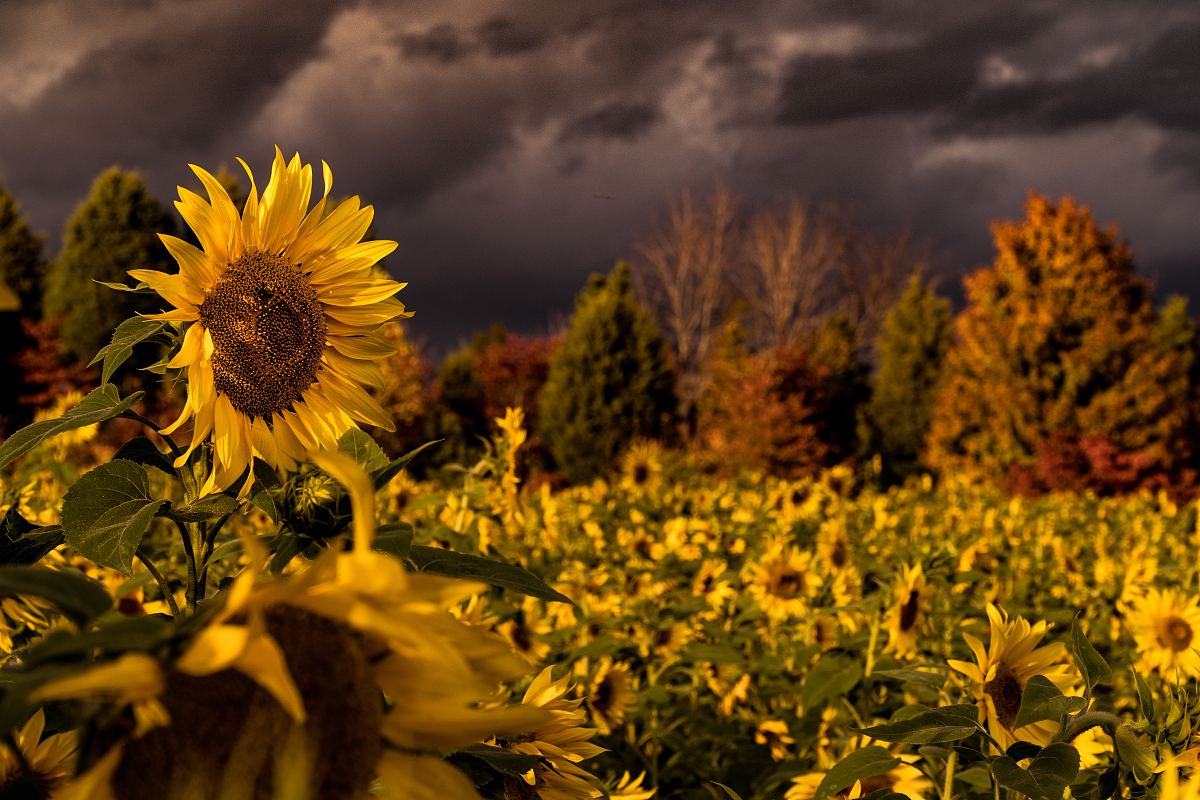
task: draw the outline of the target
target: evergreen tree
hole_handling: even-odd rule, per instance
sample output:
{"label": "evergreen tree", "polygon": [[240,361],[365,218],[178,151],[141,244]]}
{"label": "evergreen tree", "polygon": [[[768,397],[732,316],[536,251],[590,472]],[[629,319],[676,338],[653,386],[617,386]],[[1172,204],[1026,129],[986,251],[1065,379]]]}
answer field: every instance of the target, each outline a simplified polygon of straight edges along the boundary
{"label": "evergreen tree", "polygon": [[812,420],[826,449],[826,460],[829,465],[840,463],[853,457],[859,451],[858,422],[862,410],[870,398],[869,367],[863,360],[858,345],[859,339],[855,324],[845,315],[837,314],[828,318],[808,337],[806,342],[807,360],[817,382],[816,413]]}
{"label": "evergreen tree", "polygon": [[622,261],[608,277],[594,276],[578,299],[566,338],[552,357],[541,403],[541,428],[557,465],[572,482],[587,481],[603,473],[626,444],[634,439],[661,437],[672,429],[677,400],[663,339],[648,312],[634,300],[628,266]]}
{"label": "evergreen tree", "polygon": [[160,304],[130,293],[118,291],[99,285],[95,281],[128,282],[127,269],[144,268],[173,271],[174,265],[156,234],[174,232],[175,226],[167,210],[151,196],[139,175],[113,167],[100,174],[93,184],[90,195],[75,211],[66,226],[62,250],[47,276],[44,311],[47,319],[62,316],[61,335],[64,349],[73,357],[87,362],[110,339],[113,329],[123,320],[138,311],[156,310]]}
{"label": "evergreen tree", "polygon": [[1048,442],[1079,441],[1094,451],[1104,448],[1109,464],[1131,459],[1166,473],[1181,467],[1190,454],[1191,347],[1181,328],[1177,303],[1158,315],[1149,298],[1149,283],[1136,276],[1130,248],[1111,231],[1096,227],[1088,210],[1066,197],[1056,205],[1033,194],[1026,203],[1026,220],[993,225],[997,254],[992,268],[982,268],[965,280],[968,305],[955,321],[955,340],[950,347],[930,431],[929,463],[942,470],[967,469],[998,477],[1037,469],[1039,454],[1053,454]]}
{"label": "evergreen tree", "polygon": [[928,432],[943,361],[948,344],[952,312],[949,301],[939,296],[918,273],[913,273],[902,296],[885,315],[876,345],[879,361],[871,397],[864,420],[864,442],[869,450],[881,456],[886,477],[893,479],[903,478],[916,467]]}
{"label": "evergreen tree", "polygon": [[35,316],[40,314],[42,287],[42,276],[44,268],[42,237],[33,234],[20,212],[19,205],[10,193],[0,186],[0,284],[7,286],[19,299],[21,316]]}

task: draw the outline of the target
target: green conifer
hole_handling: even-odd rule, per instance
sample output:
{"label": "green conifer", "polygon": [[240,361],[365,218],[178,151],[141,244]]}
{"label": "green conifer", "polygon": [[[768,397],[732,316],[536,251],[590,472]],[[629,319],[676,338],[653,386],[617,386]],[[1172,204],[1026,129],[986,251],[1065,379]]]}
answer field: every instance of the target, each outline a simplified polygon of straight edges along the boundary
{"label": "green conifer", "polygon": [[32,232],[20,212],[20,208],[13,196],[0,186],[0,284],[11,290],[20,304],[21,316],[35,316],[40,314],[42,287],[42,277],[45,266],[43,258],[43,239]]}
{"label": "green conifer", "polygon": [[95,281],[128,282],[127,269],[142,268],[174,271],[175,267],[158,238],[158,233],[174,233],[174,219],[161,204],[150,195],[138,174],[113,167],[100,174],[93,184],[90,195],[75,211],[66,226],[61,254],[52,265],[47,276],[44,312],[47,318],[63,317],[60,332],[64,350],[77,359],[87,361],[109,340],[116,325],[137,311],[157,310],[159,304],[131,293],[116,291],[100,285]]}
{"label": "green conifer", "polygon": [[663,339],[648,312],[635,300],[631,287],[629,267],[622,261],[609,276],[594,276],[578,298],[567,335],[550,362],[549,376],[541,398],[541,429],[559,469],[573,482],[587,481],[602,474],[625,445],[633,439],[661,437],[671,431],[677,404],[674,382]]}

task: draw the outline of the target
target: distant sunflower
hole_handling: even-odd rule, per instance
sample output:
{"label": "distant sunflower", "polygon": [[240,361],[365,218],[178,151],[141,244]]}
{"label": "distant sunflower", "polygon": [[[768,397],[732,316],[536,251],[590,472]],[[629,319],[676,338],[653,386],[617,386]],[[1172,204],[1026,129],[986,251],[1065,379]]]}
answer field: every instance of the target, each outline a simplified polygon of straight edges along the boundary
{"label": "distant sunflower", "polygon": [[1200,609],[1195,598],[1189,598],[1176,591],[1161,591],[1152,589],[1134,603],[1132,611],[1128,618],[1128,625],[1135,639],[1140,656],[1139,668],[1147,671],[1156,670],[1166,678],[1175,679],[1187,676],[1200,678],[1200,643],[1197,639],[1197,633],[1200,629]]}
{"label": "distant sunflower", "polygon": [[889,640],[886,651],[902,657],[917,654],[917,639],[924,622],[926,610],[926,582],[921,564],[913,566],[903,566],[896,585],[895,600],[888,617]]}
{"label": "distant sunflower", "polygon": [[656,442],[643,440],[633,443],[626,451],[621,460],[621,484],[631,492],[648,492],[657,488],[661,478],[662,468],[661,459],[662,449]]}
{"label": "distant sunflower", "polygon": [[392,430],[393,422],[371,394],[384,380],[377,361],[396,352],[380,327],[405,314],[404,305],[393,297],[404,285],[383,277],[375,265],[397,247],[395,241],[360,241],[372,222],[373,208],[360,206],[357,196],[335,205],[329,202],[333,174],[323,163],[324,195],[310,211],[313,169],[296,155],[287,163],[277,147],[269,183],[259,196],[248,166],[252,189],[241,213],[218,180],[202,168],[191,166],[208,192],[208,200],[180,186],[176,208],[198,237],[200,249],[170,235],[160,237],[181,268],[176,275],[140,268],[128,274],[148,284],[175,308],[151,318],[188,325],[181,344],[167,366],[187,371],[188,396],[182,414],[163,431],[169,434],[193,418],[191,445],[176,466],[181,465],[196,447],[211,438],[214,464],[205,491],[229,488],[250,467],[256,455],[276,467],[291,469],[310,450],[333,449],[341,435],[361,422]]}
{"label": "distant sunflower", "polygon": [[1043,746],[1047,745],[1058,729],[1058,724],[1048,720],[1014,728],[1027,682],[1036,674],[1045,677],[1066,694],[1071,694],[1078,682],[1078,676],[1063,645],[1058,642],[1038,647],[1050,627],[1046,621],[1040,621],[1032,625],[1020,616],[1011,619],[991,603],[986,610],[990,621],[990,644],[986,651],[981,641],[966,633],[964,638],[976,658],[976,663],[953,660],[948,662],[952,668],[968,677],[974,685],[982,718],[992,736],[1005,750],[1017,741],[1024,741]]}
{"label": "distant sunflower", "polygon": [[622,724],[629,709],[633,704],[636,696],[632,686],[630,673],[628,667],[620,663],[614,663],[611,657],[605,656],[600,662],[595,674],[590,683],[586,700],[593,721],[602,734],[607,734]]}
{"label": "distant sunflower", "polygon": [[805,615],[811,598],[822,583],[822,578],[814,567],[811,553],[775,542],[768,546],[759,563],[747,566],[749,590],[764,613],[773,620],[780,621]]}

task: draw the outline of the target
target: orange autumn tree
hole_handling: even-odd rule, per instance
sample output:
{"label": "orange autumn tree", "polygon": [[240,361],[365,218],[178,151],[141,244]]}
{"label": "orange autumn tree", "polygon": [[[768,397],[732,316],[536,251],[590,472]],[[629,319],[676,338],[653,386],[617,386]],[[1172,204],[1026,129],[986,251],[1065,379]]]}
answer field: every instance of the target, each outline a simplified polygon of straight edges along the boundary
{"label": "orange autumn tree", "polygon": [[979,269],[964,280],[968,305],[957,319],[929,434],[927,461],[941,471],[967,470],[1036,490],[1090,486],[1118,492],[1184,468],[1193,453],[1190,374],[1194,347],[1190,321],[1180,328],[1178,302],[1161,315],[1149,299],[1150,282],[1136,276],[1132,253],[1113,228],[1098,229],[1088,209],[1065,197],[1055,204],[1031,192],[1026,204],[1026,219],[992,224],[997,253],[992,267]]}

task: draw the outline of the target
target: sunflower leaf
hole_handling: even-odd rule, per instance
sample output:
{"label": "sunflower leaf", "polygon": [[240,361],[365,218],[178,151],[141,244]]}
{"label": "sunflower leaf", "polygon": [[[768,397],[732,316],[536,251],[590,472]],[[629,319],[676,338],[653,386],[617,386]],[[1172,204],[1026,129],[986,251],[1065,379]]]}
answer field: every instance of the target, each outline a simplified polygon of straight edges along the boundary
{"label": "sunflower leaf", "polygon": [[33,564],[64,541],[61,526],[37,527],[20,515],[14,505],[0,520],[0,565]]}
{"label": "sunflower leaf", "polygon": [[393,460],[384,467],[371,473],[375,488],[379,489],[386,485],[403,470],[404,470],[413,459],[424,450],[442,441],[441,439],[428,442]]}
{"label": "sunflower leaf", "polygon": [[959,704],[925,710],[899,720],[863,729],[852,729],[857,732],[885,742],[903,742],[925,744],[952,742],[967,738],[981,729],[978,723],[978,708],[972,704]]}
{"label": "sunflower leaf", "polygon": [[340,439],[338,443],[338,451],[352,458],[370,474],[377,472],[387,467],[389,462],[387,457],[383,450],[369,435],[357,428],[350,428]]}
{"label": "sunflower leaf", "polygon": [[114,455],[114,459],[126,460],[147,466],[151,466],[175,478],[177,474],[169,456],[158,449],[156,445],[146,436],[137,436],[124,443]]}
{"label": "sunflower leaf", "polygon": [[402,522],[396,522],[383,525],[378,528],[374,540],[373,549],[386,553],[403,560],[409,556],[415,532],[414,528],[410,523]]}
{"label": "sunflower leaf", "polygon": [[569,598],[549,586],[539,578],[518,565],[428,546],[413,545],[410,550],[408,558],[420,572],[428,572],[478,581],[548,601],[573,604]]}
{"label": "sunflower leaf", "polygon": [[167,502],[150,497],[148,476],[144,468],[130,461],[116,460],[99,466],[82,476],[67,492],[63,500],[62,521],[66,541],[83,555],[103,566],[111,567],[127,575],[132,575],[132,559],[154,517]]}
{"label": "sunflower leaf", "polygon": [[1078,751],[1072,746],[1062,741],[1048,746],[1029,762],[1029,766],[1023,769],[1009,756],[1001,756],[992,761],[992,771],[1000,784],[1035,800],[1061,800],[1064,791],[1078,773],[1080,763]]}
{"label": "sunflower leaf", "polygon": [[1070,648],[1075,661],[1083,675],[1087,684],[1089,691],[1098,684],[1109,681],[1112,675],[1110,666],[1092,645],[1083,633],[1077,615],[1072,624],[1070,635]]}
{"label": "sunflower leaf", "polygon": [[237,498],[231,494],[219,493],[205,496],[185,505],[167,507],[162,510],[162,514],[180,522],[200,522],[222,517],[232,513],[238,506]]}
{"label": "sunflower leaf", "polygon": [[45,568],[25,566],[0,566],[0,595],[20,594],[37,596],[46,600],[57,607],[74,622],[81,625],[107,611],[112,607],[112,601],[107,591],[98,583],[73,570],[53,570]]}
{"label": "sunflower leaf", "polygon": [[138,316],[134,316],[120,323],[113,333],[111,341],[99,351],[89,364],[89,366],[103,360],[102,375],[102,382],[107,384],[115,370],[119,367],[132,355],[133,347],[159,333],[166,327],[166,323]]}
{"label": "sunflower leaf", "polygon": [[0,445],[0,469],[6,467],[18,458],[32,450],[48,438],[73,430],[115,418],[129,409],[143,396],[144,392],[136,392],[121,400],[115,385],[103,384],[85,396],[81,402],[61,417],[51,420],[36,422],[16,432]]}
{"label": "sunflower leaf", "polygon": [[858,684],[863,675],[863,669],[856,659],[845,654],[828,653],[823,655],[805,679],[801,694],[801,701],[804,709],[811,709],[834,697],[845,695]]}
{"label": "sunflower leaf", "polygon": [[883,747],[869,746],[855,751],[837,763],[828,771],[816,790],[813,800],[821,800],[851,787],[858,781],[886,773],[901,765],[901,760]]}
{"label": "sunflower leaf", "polygon": [[1030,678],[1022,691],[1021,703],[1013,728],[1020,728],[1033,723],[1049,720],[1058,721],[1068,714],[1076,713],[1084,707],[1084,699],[1080,697],[1067,697],[1047,677],[1036,675]]}

